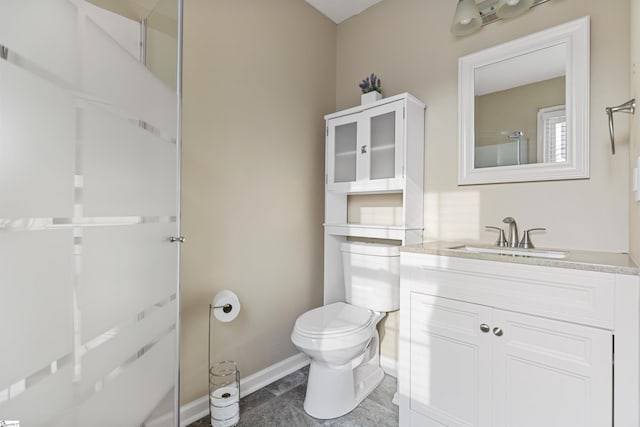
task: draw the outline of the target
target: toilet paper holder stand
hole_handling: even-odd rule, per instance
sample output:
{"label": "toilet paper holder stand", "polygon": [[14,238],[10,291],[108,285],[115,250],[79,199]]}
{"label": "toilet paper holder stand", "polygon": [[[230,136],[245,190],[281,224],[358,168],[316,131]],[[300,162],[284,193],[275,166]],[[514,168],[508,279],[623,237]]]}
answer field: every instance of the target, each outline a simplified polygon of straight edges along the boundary
{"label": "toilet paper holder stand", "polygon": [[[227,360],[220,362],[212,363],[211,356],[211,345],[213,341],[213,328],[212,324],[214,317],[214,309],[221,309],[225,313],[229,313],[234,309],[232,304],[217,305],[209,304],[209,323],[208,346],[208,352],[209,402],[209,418],[213,423],[213,414],[212,410],[213,402],[214,383],[214,368],[226,365],[232,368],[228,369],[230,380],[235,388],[237,389],[237,397],[233,398],[228,392],[220,396],[223,398],[232,398],[233,400],[237,399],[237,403],[232,403],[238,405],[241,391],[240,390],[240,373],[235,362],[233,361]],[[236,419],[239,421],[239,411]],[[225,422],[224,425],[230,425]],[[226,421],[232,421],[230,419]]]}

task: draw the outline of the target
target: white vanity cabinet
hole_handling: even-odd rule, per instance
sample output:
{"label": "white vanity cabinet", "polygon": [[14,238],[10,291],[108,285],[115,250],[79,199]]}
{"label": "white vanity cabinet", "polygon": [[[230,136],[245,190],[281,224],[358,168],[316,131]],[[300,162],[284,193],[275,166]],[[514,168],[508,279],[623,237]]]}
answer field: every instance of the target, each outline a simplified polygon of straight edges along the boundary
{"label": "white vanity cabinet", "polygon": [[401,426],[556,427],[638,426],[638,276],[403,252],[401,257],[401,305],[399,381]]}

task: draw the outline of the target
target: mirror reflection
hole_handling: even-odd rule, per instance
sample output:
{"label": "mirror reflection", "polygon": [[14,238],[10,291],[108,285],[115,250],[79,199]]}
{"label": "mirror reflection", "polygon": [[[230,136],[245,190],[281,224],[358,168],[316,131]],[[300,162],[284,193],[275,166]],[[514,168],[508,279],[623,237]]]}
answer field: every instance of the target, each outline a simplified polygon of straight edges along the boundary
{"label": "mirror reflection", "polygon": [[462,185],[589,178],[589,17],[579,19],[464,56],[459,59],[458,184]]}
{"label": "mirror reflection", "polygon": [[481,168],[539,163],[555,163],[567,161],[567,141],[566,134],[567,120],[565,95],[566,91],[566,45],[560,44],[476,68],[474,74],[475,147],[474,168]]}

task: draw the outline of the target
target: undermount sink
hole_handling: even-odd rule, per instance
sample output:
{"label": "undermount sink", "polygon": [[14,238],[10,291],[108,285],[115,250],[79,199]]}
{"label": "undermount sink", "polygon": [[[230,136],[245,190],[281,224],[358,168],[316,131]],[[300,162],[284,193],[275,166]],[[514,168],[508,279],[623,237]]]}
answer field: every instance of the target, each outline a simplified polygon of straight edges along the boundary
{"label": "undermount sink", "polygon": [[478,245],[459,245],[457,246],[453,246],[448,249],[453,250],[458,250],[471,253],[486,253],[510,256],[534,257],[541,258],[562,259],[567,256],[567,252],[562,251],[538,249],[513,248],[507,247],[488,246]]}

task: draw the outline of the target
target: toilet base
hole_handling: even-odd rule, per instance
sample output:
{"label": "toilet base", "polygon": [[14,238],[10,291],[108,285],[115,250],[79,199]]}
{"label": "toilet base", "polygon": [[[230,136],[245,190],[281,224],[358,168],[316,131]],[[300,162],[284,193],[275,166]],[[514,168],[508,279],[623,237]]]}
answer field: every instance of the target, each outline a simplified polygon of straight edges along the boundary
{"label": "toilet base", "polygon": [[[378,352],[374,351],[375,355],[366,362],[355,368],[350,364],[343,367],[331,367],[317,362],[311,361],[304,405],[304,411],[316,419],[330,419],[339,417],[346,414],[356,408],[383,380],[384,372],[380,366]],[[374,348],[378,345],[376,338]]]}

